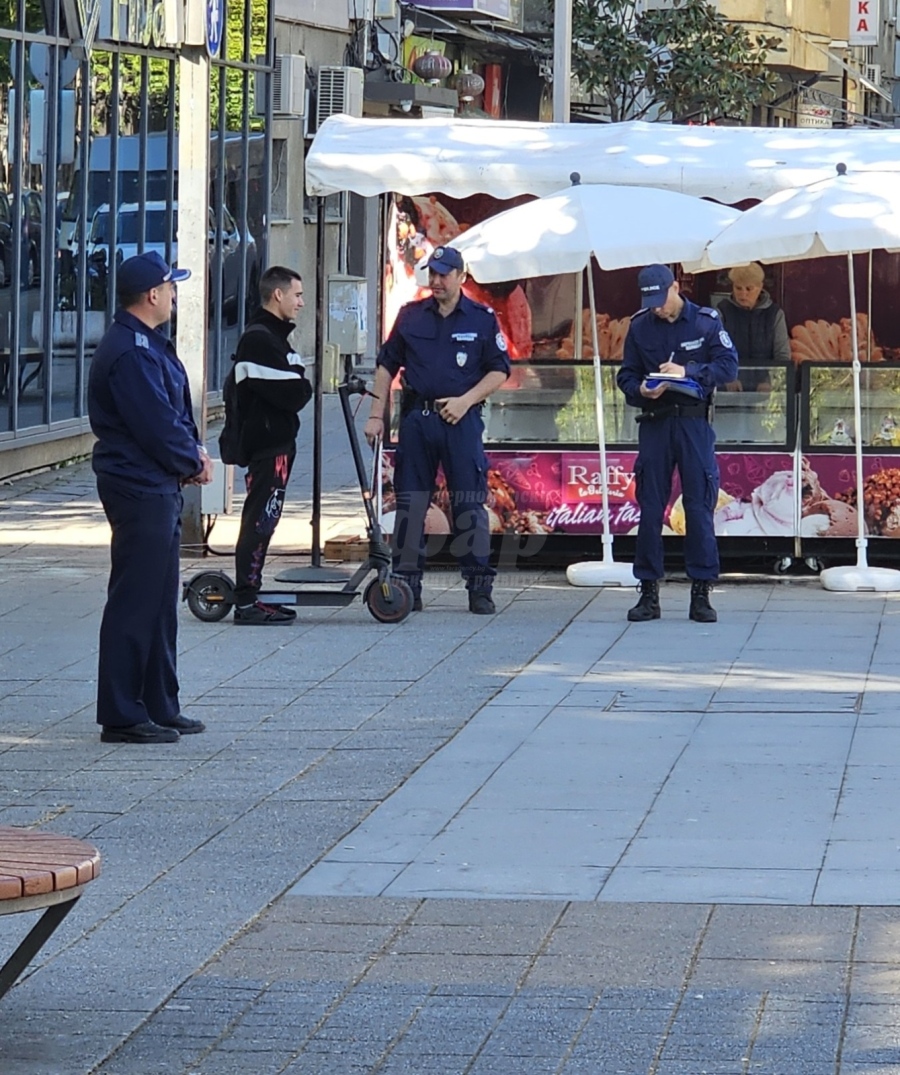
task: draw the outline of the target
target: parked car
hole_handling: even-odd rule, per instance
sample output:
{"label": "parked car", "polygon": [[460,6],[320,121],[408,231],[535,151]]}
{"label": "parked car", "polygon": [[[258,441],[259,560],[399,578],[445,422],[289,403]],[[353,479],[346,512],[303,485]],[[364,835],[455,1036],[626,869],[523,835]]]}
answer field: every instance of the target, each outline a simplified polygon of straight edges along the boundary
{"label": "parked car", "polygon": [[13,239],[12,226],[12,213],[8,195],[4,191],[0,191],[0,287],[6,287],[10,282],[11,276]]}
{"label": "parked car", "polygon": [[[255,303],[259,272],[257,247],[254,238],[248,232],[243,239],[236,222],[228,210],[224,208],[222,238],[222,282],[223,304],[227,310],[236,313],[238,304],[243,247],[247,250],[248,298]],[[120,261],[139,253],[140,209],[138,203],[125,203],[118,208],[116,234],[116,257]],[[144,249],[157,251],[161,256],[166,257],[168,215],[166,202],[152,201],[145,204]],[[93,217],[87,240],[88,259],[92,263],[108,263],[110,238],[112,233],[109,204],[104,204],[97,209]],[[216,211],[210,208],[208,227],[208,247],[210,262],[215,252],[217,233]],[[177,248],[178,210],[177,204],[172,210],[172,230],[171,261],[178,264]]]}
{"label": "parked car", "polygon": [[[22,212],[21,216],[22,238],[22,259],[21,288],[33,288],[40,280],[42,223],[42,196],[38,191],[26,190],[22,192]],[[13,227],[14,213],[10,193],[0,189],[0,286],[6,286],[11,282],[13,261]]]}
{"label": "parked car", "polygon": [[23,267],[22,287],[30,288],[40,282],[43,221],[43,199],[41,194],[33,190],[25,190],[23,194]]}

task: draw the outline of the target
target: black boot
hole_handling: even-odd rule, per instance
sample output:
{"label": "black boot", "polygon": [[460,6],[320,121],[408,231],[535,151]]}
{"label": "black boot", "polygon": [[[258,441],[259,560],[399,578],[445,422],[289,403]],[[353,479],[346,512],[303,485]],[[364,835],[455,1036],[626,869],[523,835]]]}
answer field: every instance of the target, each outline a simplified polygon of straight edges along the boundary
{"label": "black boot", "polygon": [[693,580],[692,585],[689,618],[694,621],[704,623],[712,623],[717,621],[717,613],[712,607],[709,600],[709,594],[713,587],[713,582],[709,580]]}
{"label": "black boot", "polygon": [[659,598],[659,585],[657,580],[641,580],[639,587],[640,597],[638,603],[628,611],[627,619],[632,622],[642,622],[661,618],[661,612]]}

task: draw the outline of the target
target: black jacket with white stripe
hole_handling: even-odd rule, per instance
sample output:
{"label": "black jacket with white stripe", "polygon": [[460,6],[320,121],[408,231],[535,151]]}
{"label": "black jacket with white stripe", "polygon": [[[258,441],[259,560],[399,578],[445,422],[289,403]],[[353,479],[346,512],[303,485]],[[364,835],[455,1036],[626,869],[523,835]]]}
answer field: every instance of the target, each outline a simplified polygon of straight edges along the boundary
{"label": "black jacket with white stripe", "polygon": [[283,320],[263,308],[249,323],[239,341],[234,357],[240,427],[240,442],[244,457],[253,460],[294,453],[300,424],[299,412],[310,399],[312,392],[311,384],[306,378],[301,358],[293,350],[288,339],[295,326],[293,322]]}

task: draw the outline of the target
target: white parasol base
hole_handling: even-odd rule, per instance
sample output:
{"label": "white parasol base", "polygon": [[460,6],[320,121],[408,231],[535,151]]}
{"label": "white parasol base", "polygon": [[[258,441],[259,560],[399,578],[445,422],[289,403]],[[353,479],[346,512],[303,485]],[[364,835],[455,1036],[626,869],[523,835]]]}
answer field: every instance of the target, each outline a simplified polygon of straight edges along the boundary
{"label": "white parasol base", "polygon": [[637,585],[637,581],[633,573],[632,565],[608,560],[602,561],[584,562],[570,565],[567,569],[567,581],[574,586],[597,587],[612,586],[633,587]]}
{"label": "white parasol base", "polygon": [[871,567],[857,564],[852,566],[837,566],[823,570],[819,577],[824,589],[832,591],[851,592],[870,591],[879,592],[900,591],[900,571],[886,568]]}

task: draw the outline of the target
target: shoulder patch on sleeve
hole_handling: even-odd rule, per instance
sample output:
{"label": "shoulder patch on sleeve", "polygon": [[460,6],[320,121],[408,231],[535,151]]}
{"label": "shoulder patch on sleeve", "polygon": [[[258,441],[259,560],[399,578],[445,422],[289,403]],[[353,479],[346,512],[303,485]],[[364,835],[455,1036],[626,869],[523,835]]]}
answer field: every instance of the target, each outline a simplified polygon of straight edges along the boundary
{"label": "shoulder patch on sleeve", "polygon": [[502,332],[498,332],[495,339],[497,347],[500,351],[505,352],[508,350],[506,340]]}
{"label": "shoulder patch on sleeve", "polygon": [[719,331],[719,339],[723,346],[732,350],[734,346],[728,332],[723,328]]}

